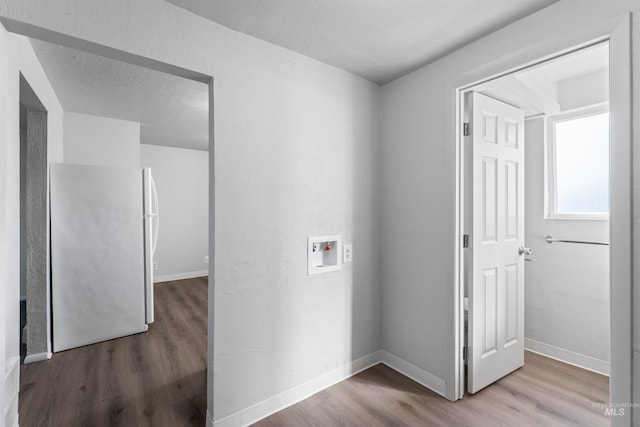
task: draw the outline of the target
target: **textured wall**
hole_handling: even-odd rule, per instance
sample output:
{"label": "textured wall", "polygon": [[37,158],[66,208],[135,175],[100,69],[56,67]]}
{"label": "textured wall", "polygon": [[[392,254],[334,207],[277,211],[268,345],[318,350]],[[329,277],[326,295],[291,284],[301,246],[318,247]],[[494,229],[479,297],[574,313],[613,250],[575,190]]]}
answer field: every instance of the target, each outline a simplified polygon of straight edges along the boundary
{"label": "textured wall", "polygon": [[[353,361],[380,349],[380,318],[378,160],[379,86],[349,73],[220,26],[170,4],[156,0],[93,2],[28,0],[0,2],[0,13],[68,34],[215,76],[215,149],[214,156],[215,178],[209,181],[210,192],[215,191],[215,228],[209,228],[215,239],[215,299],[209,299],[215,310],[209,372],[214,388],[208,408],[215,408],[215,419],[221,419],[349,365]],[[306,273],[306,243],[308,235],[341,234],[345,243],[353,243],[354,261],[338,272],[309,277]]]}
{"label": "textured wall", "polygon": [[46,353],[48,349],[47,323],[48,319],[47,280],[47,224],[48,218],[47,191],[48,167],[47,156],[47,112],[28,110],[27,116],[26,197],[26,263],[27,321],[26,332],[27,356],[40,353]]}
{"label": "textured wall", "polygon": [[[26,214],[26,154],[27,143],[26,126],[25,128],[20,130],[20,216],[21,220],[20,227],[20,242],[26,242],[26,223],[23,219]],[[20,245],[20,296],[21,300],[26,300],[26,245]],[[26,117],[27,109],[21,104],[20,114]]]}

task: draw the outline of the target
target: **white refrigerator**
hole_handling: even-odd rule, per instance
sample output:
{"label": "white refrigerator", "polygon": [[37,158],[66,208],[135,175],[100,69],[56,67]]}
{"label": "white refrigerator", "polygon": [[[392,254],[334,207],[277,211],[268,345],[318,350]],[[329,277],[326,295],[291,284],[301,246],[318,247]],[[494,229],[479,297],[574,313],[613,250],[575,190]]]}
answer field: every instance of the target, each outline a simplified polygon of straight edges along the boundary
{"label": "white refrigerator", "polygon": [[50,170],[51,249],[51,281],[53,348],[56,352],[146,331],[153,320],[153,254],[157,237],[157,199],[150,169],[127,169],[82,165],[52,164]]}

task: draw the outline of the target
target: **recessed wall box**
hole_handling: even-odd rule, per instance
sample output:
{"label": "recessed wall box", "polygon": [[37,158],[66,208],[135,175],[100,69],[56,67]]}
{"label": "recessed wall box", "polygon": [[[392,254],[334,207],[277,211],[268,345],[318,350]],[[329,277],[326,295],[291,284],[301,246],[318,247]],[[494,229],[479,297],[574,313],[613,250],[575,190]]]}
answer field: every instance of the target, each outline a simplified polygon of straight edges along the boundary
{"label": "recessed wall box", "polygon": [[308,242],[308,275],[312,275],[317,274],[340,270],[342,266],[342,247],[340,234],[331,236],[309,237]]}

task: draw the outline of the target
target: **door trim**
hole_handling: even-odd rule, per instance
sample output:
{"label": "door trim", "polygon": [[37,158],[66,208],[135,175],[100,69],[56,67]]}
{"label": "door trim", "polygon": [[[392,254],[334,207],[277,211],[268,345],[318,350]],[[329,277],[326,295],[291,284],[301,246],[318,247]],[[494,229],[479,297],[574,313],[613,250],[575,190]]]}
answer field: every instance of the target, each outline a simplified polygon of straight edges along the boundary
{"label": "door trim", "polygon": [[[630,403],[632,395],[632,293],[632,194],[631,71],[631,24],[630,13],[620,17],[576,32],[573,37],[552,39],[542,47],[519,52],[516,59],[512,57],[499,61],[492,70],[479,66],[460,75],[449,83],[447,94],[453,108],[448,109],[448,119],[451,124],[449,138],[455,143],[456,205],[456,223],[454,235],[454,320],[454,379],[452,400],[460,399],[464,393],[464,364],[462,350],[464,343],[464,282],[464,255],[462,241],[465,203],[464,198],[464,149],[462,127],[465,115],[465,93],[477,85],[512,73],[603,41],[609,41],[610,51],[610,107],[612,114],[619,118],[611,133],[611,163],[619,166],[611,169],[610,186],[614,190],[611,195],[610,237],[611,235],[610,264],[611,307],[616,307],[611,312],[611,357],[610,402]],[[612,426],[630,426],[631,416],[627,414],[623,417],[613,417]]]}

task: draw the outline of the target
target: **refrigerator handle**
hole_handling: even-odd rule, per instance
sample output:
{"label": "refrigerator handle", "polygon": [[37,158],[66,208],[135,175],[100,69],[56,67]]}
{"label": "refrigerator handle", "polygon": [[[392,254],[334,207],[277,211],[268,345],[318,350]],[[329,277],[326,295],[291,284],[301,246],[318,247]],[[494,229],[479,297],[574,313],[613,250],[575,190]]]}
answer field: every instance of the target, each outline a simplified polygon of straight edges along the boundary
{"label": "refrigerator handle", "polygon": [[152,210],[151,214],[154,219],[152,222],[153,230],[152,257],[155,253],[157,245],[159,229],[159,208],[157,191],[156,187],[155,182],[152,176],[150,174],[150,180],[152,192]]}

